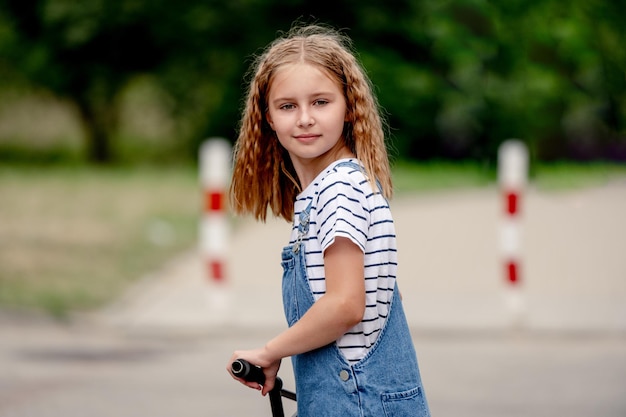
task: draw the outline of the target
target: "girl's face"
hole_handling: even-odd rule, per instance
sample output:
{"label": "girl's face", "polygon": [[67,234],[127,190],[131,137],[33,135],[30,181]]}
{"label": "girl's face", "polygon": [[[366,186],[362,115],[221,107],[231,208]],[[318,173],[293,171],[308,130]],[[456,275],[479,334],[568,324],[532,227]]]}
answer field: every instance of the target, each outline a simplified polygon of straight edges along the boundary
{"label": "girl's face", "polygon": [[352,156],[344,143],[342,136],[347,109],[343,92],[339,85],[317,67],[309,64],[292,64],[279,69],[275,74],[269,89],[267,119],[282,146],[288,151],[303,188],[323,169],[335,160],[343,157]]}

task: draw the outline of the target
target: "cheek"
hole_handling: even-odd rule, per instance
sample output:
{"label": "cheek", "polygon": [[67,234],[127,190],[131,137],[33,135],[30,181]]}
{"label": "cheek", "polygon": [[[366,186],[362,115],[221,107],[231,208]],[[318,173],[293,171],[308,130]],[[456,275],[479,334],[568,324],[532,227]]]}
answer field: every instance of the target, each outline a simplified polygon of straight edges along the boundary
{"label": "cheek", "polygon": [[284,141],[277,133],[275,136],[275,138],[278,144],[282,148],[286,150],[289,145],[288,142]]}

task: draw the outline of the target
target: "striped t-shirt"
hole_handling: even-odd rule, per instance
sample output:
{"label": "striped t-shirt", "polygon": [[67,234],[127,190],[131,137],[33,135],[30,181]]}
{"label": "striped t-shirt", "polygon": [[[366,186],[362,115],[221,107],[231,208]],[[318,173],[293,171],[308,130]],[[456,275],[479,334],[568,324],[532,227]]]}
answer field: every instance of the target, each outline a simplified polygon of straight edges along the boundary
{"label": "striped t-shirt", "polygon": [[375,342],[387,316],[395,285],[397,261],[396,239],[394,225],[388,203],[379,191],[373,192],[371,185],[361,170],[351,166],[337,166],[340,162],[351,161],[360,165],[356,159],[345,159],[334,162],[319,175],[297,198],[294,206],[295,216],[290,243],[295,243],[298,233],[299,214],[311,203],[309,232],[303,239],[307,275],[315,301],[325,294],[326,288],[323,253],[334,241],[337,236],[349,238],[364,252],[366,307],[362,321],[342,336],[337,342],[339,349],[349,362],[354,363],[363,358]]}

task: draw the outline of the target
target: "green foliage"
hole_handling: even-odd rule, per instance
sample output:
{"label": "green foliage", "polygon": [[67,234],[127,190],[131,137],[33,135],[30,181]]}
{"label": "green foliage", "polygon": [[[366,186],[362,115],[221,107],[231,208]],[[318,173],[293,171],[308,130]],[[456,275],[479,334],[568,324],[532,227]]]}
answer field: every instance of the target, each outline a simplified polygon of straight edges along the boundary
{"label": "green foliage", "polygon": [[344,0],[241,0],[237,1],[191,0],[174,4],[161,0],[135,0],[74,2],[67,0],[0,0],[0,81],[0,88],[27,86],[47,90],[74,103],[82,122],[90,159],[103,161],[122,158],[143,144],[126,146],[136,139],[122,127],[126,94],[140,80],[149,80],[170,129],[160,136],[177,138],[175,145],[165,140],[164,152],[194,158],[198,143],[208,136],[235,137],[242,97],[245,91],[245,75],[252,55],[295,21],[327,23],[347,31],[374,83],[390,125],[393,152],[402,158],[419,159],[477,160],[493,166],[498,144],[514,136],[529,144],[534,160],[581,159],[626,160],[626,56],[625,1],[573,0],[565,6],[557,0],[520,1],[450,0],[399,0],[392,2]]}

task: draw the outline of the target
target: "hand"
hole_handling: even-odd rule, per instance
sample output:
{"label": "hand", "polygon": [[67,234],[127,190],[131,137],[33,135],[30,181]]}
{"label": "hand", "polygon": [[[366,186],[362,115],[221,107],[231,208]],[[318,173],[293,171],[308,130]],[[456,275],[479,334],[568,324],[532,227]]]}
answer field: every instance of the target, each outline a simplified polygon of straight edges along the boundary
{"label": "hand", "polygon": [[[259,349],[243,351],[235,351],[229,361],[227,366],[227,370],[232,377],[243,384],[251,388],[262,391],[261,392],[264,396],[273,389],[279,368],[281,364],[281,359],[274,360],[267,358],[267,354],[264,348]],[[231,365],[236,359],[243,359],[254,365],[261,367],[265,376],[265,384],[262,386],[255,382],[249,382],[236,377],[232,374]]]}

